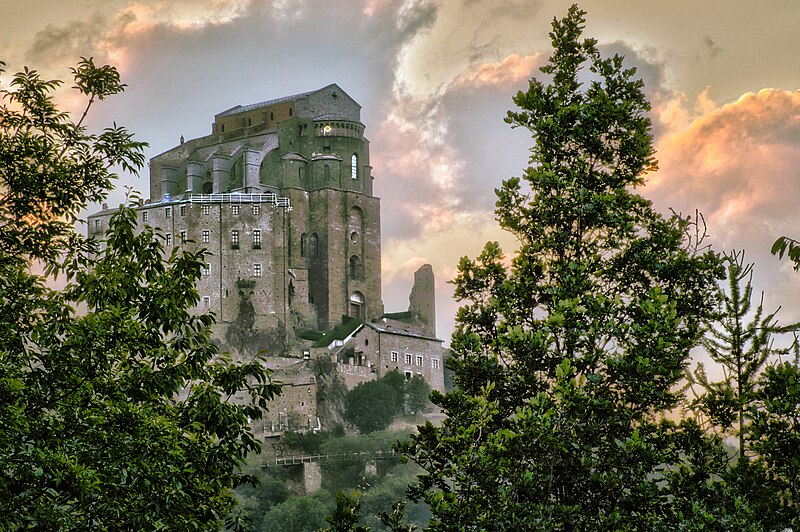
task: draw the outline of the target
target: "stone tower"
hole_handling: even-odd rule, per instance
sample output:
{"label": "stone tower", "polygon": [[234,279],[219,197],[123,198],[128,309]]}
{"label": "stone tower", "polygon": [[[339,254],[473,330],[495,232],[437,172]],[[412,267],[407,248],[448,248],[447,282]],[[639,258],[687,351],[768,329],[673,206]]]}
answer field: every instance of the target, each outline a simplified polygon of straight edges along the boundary
{"label": "stone tower", "polygon": [[409,312],[413,314],[423,326],[427,334],[433,337],[436,337],[435,290],[435,279],[433,269],[430,264],[425,264],[418,269],[414,275],[414,283],[409,298]]}
{"label": "stone tower", "polygon": [[[297,329],[329,330],[342,322],[342,316],[357,316],[363,320],[377,319],[384,313],[381,298],[380,200],[374,196],[368,144],[360,117],[360,106],[335,83],[318,90],[229,109],[215,116],[210,135],[185,141],[150,160],[150,199],[138,206],[140,227],[147,224],[162,230],[169,253],[172,247],[206,248],[209,253],[198,287],[201,296],[199,310],[213,310],[217,316],[215,335],[237,350],[265,350],[274,355],[290,346]],[[89,217],[89,235],[102,236],[113,210],[104,210]]]}

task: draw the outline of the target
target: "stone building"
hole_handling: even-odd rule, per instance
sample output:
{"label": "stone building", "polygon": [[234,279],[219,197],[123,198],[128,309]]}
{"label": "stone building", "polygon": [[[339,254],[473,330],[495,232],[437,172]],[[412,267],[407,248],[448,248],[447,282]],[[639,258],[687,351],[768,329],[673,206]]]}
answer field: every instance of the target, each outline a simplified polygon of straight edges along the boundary
{"label": "stone building", "polygon": [[[319,90],[245,106],[237,106],[216,115],[210,135],[182,142],[150,160],[150,199],[138,206],[139,224],[160,228],[167,248],[178,246],[203,247],[210,251],[198,287],[201,298],[199,311],[214,310],[218,323],[215,333],[231,350],[266,349],[271,355],[291,352],[295,331],[303,329],[329,330],[341,322],[343,316],[355,316],[367,322],[383,316],[381,294],[380,201],[374,196],[368,144],[360,117],[360,106],[335,83]],[[88,217],[90,236],[102,236],[113,210],[105,209]]]}
{"label": "stone building", "polygon": [[[360,114],[361,107],[335,83],[322,89],[245,106],[236,106],[215,116],[210,135],[185,141],[150,160],[149,198],[136,205],[139,230],[151,225],[162,234],[167,255],[175,247],[208,250],[198,287],[200,301],[195,312],[214,311],[217,321],[212,332],[221,349],[243,357],[263,352],[275,379],[284,383],[283,393],[270,405],[268,415],[252,427],[265,435],[320,428],[319,382],[314,357],[328,358],[348,388],[397,368],[408,377],[421,373],[435,390],[443,390],[443,342],[435,337],[434,279],[429,264],[417,271],[408,311],[385,316],[381,296],[381,250],[380,199],[374,196],[369,148]],[[347,318],[357,318],[361,323],[347,338],[317,349],[303,332],[333,330]],[[106,206],[88,217],[88,236],[102,238],[114,211]]]}

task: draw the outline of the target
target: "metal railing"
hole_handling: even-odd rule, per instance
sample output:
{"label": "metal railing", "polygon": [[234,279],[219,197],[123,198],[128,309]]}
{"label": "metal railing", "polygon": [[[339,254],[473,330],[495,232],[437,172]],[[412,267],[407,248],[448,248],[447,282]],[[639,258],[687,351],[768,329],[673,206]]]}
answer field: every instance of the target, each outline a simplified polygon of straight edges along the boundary
{"label": "metal railing", "polygon": [[235,204],[242,203],[268,203],[278,207],[292,208],[291,207],[289,198],[279,197],[273,192],[265,193],[228,193],[206,194],[190,194],[183,200],[192,203],[208,204],[215,203],[231,203]]}
{"label": "metal railing", "polygon": [[386,459],[395,457],[398,454],[393,450],[380,450],[371,452],[365,451],[349,453],[327,454],[304,455],[282,456],[276,456],[274,466],[288,466],[316,462],[324,460],[341,460],[354,458],[371,459]]}

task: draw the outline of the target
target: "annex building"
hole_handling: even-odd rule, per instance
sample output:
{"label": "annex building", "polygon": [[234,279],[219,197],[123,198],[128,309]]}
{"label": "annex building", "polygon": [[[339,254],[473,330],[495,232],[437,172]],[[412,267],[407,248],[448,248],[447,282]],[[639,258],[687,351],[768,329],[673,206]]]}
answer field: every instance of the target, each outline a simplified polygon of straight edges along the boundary
{"label": "annex building", "polygon": [[[197,287],[201,298],[196,312],[213,311],[218,319],[213,331],[221,350],[244,355],[262,352],[275,359],[275,370],[289,372],[298,387],[298,401],[287,396],[277,428],[293,415],[308,421],[309,428],[319,424],[314,401],[316,379],[309,369],[311,356],[327,356],[344,371],[374,379],[392,364],[401,372],[425,374],[434,389],[442,389],[442,341],[435,338],[432,276],[429,296],[417,293],[408,312],[400,313],[404,326],[388,324],[381,298],[381,252],[380,199],[374,196],[368,143],[360,117],[361,106],[335,83],[318,90],[244,106],[236,106],[215,116],[209,135],[185,141],[150,160],[149,198],[137,205],[139,228],[149,225],[162,232],[167,254],[175,247],[205,248],[208,252]],[[362,325],[345,341],[337,340],[323,350],[312,346],[304,332],[333,330],[348,318],[357,318]],[[88,217],[88,235],[102,239],[114,210],[106,207]],[[378,338],[407,338],[414,347],[378,349],[363,344]],[[420,351],[426,362],[415,367]],[[353,352],[353,358],[342,355],[342,348]],[[408,349],[412,364],[404,366]],[[303,403],[292,412],[294,402]]]}

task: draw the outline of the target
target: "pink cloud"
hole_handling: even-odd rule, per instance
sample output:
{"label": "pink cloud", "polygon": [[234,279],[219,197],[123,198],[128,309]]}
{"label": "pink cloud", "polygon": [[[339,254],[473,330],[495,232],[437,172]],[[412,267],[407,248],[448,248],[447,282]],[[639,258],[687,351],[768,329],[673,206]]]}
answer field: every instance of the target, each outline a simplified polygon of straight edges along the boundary
{"label": "pink cloud", "polygon": [[517,53],[512,53],[499,62],[493,62],[483,63],[458,77],[456,81],[456,85],[479,86],[494,85],[492,86],[508,86],[530,78],[535,72],[546,60],[545,54],[535,53],[528,55],[521,55]]}

